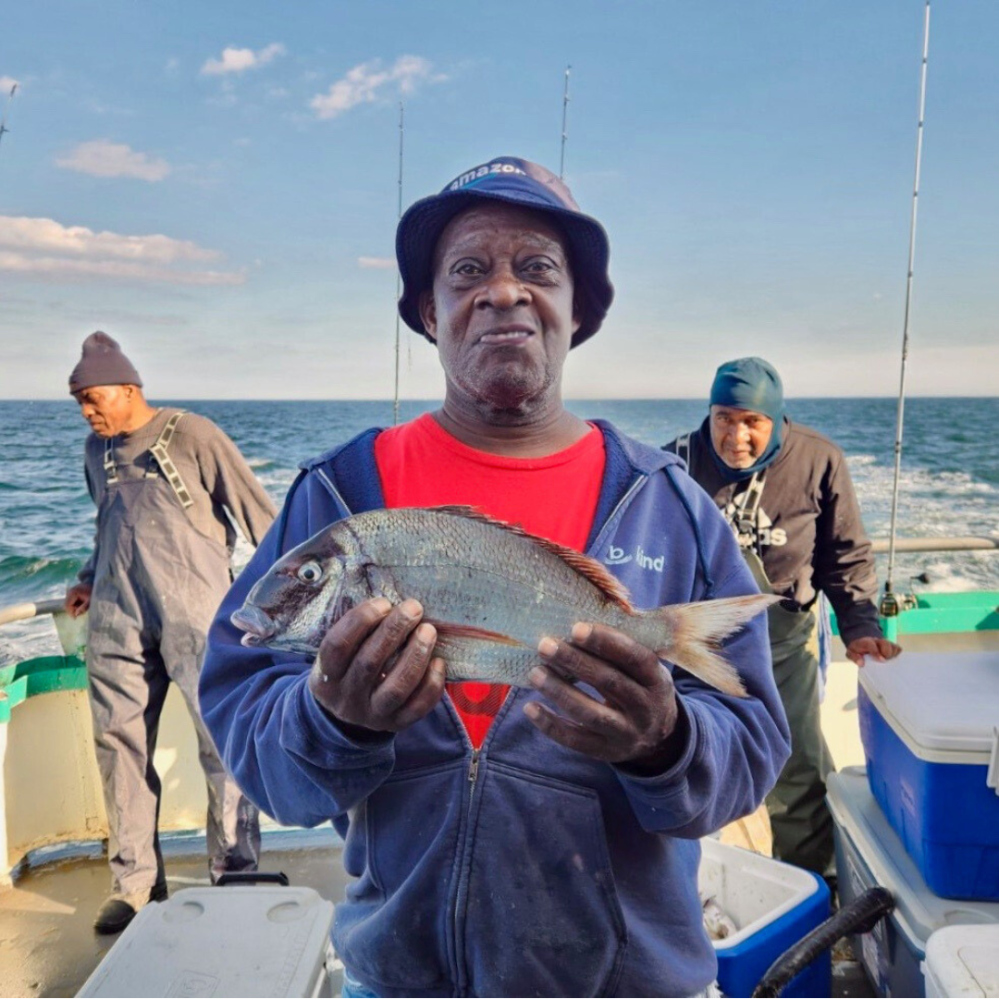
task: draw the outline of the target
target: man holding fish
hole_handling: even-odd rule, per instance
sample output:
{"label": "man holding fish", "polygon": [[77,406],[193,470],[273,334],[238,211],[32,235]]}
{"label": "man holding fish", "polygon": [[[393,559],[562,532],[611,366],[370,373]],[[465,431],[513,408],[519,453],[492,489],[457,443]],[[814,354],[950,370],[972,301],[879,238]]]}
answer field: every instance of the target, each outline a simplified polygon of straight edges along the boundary
{"label": "man holding fish", "polygon": [[724,519],[674,457],[626,438],[609,424],[578,419],[562,406],[562,371],[568,352],[598,331],[612,300],[606,234],[551,172],[522,159],[498,156],[409,208],[396,232],[404,321],[436,345],[447,380],[442,408],[389,431],[372,430],[304,465],[277,522],[228,596],[213,626],[200,690],[203,714],[229,767],[251,798],[281,822],[314,825],[330,819],[345,839],[344,865],[355,880],[338,909],[333,942],[346,967],[345,996],[698,995],[709,987],[717,968],[697,893],[698,838],[755,809],[772,785],[788,753],[788,731],[771,673],[763,610],[772,598],[760,597]]}

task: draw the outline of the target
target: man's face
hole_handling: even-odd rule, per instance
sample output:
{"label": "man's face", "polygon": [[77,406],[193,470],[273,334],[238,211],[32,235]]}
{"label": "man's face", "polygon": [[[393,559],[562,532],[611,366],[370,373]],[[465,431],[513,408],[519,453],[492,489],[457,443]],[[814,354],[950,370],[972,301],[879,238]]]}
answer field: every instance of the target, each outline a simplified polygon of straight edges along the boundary
{"label": "man's face", "polygon": [[545,214],[503,203],[483,204],[470,208],[452,219],[441,235],[435,250],[433,288],[421,298],[421,316],[428,333],[436,342],[448,382],[449,398],[497,410],[523,410],[536,401],[558,396],[562,368],[579,321],[573,309],[574,286],[563,235]]}
{"label": "man's face", "polygon": [[135,387],[128,385],[108,385],[90,387],[72,394],[80,406],[82,416],[89,424],[94,433],[101,437],[108,438],[115,436],[126,427],[131,416],[137,395]]}
{"label": "man's face", "polygon": [[747,469],[757,462],[766,449],[773,431],[774,421],[762,413],[725,406],[711,405],[710,410],[710,427],[712,444],[716,452],[725,464],[734,469]]}

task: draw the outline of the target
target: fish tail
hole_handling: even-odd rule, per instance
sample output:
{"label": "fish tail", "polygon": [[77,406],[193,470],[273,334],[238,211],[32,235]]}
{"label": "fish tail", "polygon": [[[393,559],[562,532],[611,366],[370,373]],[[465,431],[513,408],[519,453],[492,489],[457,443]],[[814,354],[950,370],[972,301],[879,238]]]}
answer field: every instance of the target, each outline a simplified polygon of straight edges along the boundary
{"label": "fish tail", "polygon": [[657,655],[693,674],[706,683],[728,694],[741,697],[748,696],[742,681],[734,667],[716,651],[721,641],[736,631],[780,598],[772,595],[754,594],[744,596],[662,607],[647,613],[665,627],[668,637],[664,643],[655,649]]}

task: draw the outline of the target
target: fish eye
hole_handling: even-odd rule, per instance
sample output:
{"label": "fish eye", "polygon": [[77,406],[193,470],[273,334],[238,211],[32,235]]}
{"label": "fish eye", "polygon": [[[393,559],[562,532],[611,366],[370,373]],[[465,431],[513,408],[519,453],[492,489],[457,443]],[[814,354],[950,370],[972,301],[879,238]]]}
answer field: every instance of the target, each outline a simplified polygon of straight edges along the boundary
{"label": "fish eye", "polygon": [[297,571],[296,575],[302,581],[309,584],[314,584],[321,580],[323,576],[323,570],[317,561],[310,561],[303,564]]}

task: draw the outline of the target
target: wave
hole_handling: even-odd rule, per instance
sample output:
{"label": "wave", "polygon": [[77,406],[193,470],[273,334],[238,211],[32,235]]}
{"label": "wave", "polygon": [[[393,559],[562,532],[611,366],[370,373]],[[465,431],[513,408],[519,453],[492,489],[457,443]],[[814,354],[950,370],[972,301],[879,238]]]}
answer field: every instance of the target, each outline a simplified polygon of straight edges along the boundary
{"label": "wave", "polygon": [[60,594],[73,582],[83,562],[79,559],[67,557],[52,559],[27,557],[19,555],[0,557],[0,602],[22,602]]}

